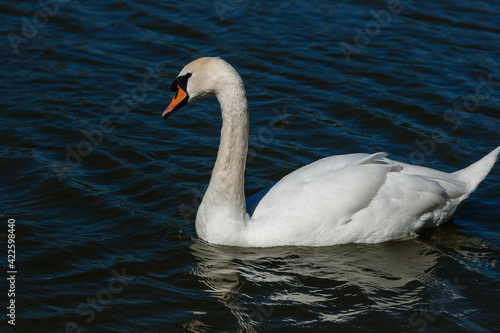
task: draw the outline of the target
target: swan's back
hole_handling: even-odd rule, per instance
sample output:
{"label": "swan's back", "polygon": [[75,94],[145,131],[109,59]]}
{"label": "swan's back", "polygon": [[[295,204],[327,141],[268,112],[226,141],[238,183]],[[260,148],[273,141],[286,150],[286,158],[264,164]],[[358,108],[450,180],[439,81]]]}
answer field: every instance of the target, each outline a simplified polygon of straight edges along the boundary
{"label": "swan's back", "polygon": [[261,200],[248,223],[248,241],[260,243],[264,245],[279,242],[285,244],[306,245],[326,245],[356,242],[379,242],[413,236],[422,229],[439,225],[448,220],[459,206],[476,188],[492,167],[500,150],[500,146],[480,161],[461,171],[451,174],[428,168],[410,165],[390,160],[383,153],[371,154],[353,154],[328,157],[299,169],[285,177],[274,186]]}

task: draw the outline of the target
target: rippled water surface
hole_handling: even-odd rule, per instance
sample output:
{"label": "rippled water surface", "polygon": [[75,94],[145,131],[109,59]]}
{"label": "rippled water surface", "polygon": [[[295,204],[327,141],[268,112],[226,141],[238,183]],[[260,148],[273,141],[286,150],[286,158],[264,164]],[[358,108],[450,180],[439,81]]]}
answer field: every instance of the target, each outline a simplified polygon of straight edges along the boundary
{"label": "rippled water surface", "polygon": [[[160,115],[172,98],[170,84],[185,63],[202,56],[221,56],[230,62],[244,78],[251,111],[250,144],[245,187],[251,195],[301,166],[331,154],[386,151],[393,158],[450,172],[465,167],[500,145],[500,3],[496,1],[283,1],[279,2],[230,0],[171,2],[145,1],[52,1],[42,2],[10,1],[2,5],[1,89],[0,196],[2,227],[1,332],[278,332],[293,331],[488,332],[500,330],[500,271],[500,164],[496,166],[451,222],[411,240],[371,245],[358,244],[318,248],[296,247],[249,249],[211,245],[197,238],[194,227],[195,212],[208,182],[217,149],[221,121],[218,103],[214,97],[192,103],[165,122]],[[16,219],[16,327],[7,323],[7,219]]]}

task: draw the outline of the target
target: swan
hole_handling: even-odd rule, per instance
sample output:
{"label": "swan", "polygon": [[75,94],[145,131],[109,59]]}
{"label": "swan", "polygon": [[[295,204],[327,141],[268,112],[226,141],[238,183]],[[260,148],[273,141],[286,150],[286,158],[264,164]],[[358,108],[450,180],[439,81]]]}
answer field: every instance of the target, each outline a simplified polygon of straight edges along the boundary
{"label": "swan", "polygon": [[198,236],[210,243],[242,247],[305,246],[325,246],[349,243],[375,243],[414,237],[423,229],[440,225],[449,220],[458,207],[476,188],[492,168],[500,152],[500,146],[477,162],[462,170],[452,173],[447,173],[424,167],[406,164],[388,159],[385,153],[364,154],[358,153],[327,157],[300,168],[284,177],[269,189],[248,200],[253,207],[248,209],[244,193],[244,176],[248,146],[249,126],[248,108],[245,89],[241,77],[229,63],[218,57],[203,57],[195,60],[185,66],[173,82],[171,88],[175,95],[171,103],[161,115],[165,120],[188,103],[198,98],[214,94],[220,104],[222,116],[220,144],[208,187],[197,212],[195,225]]}

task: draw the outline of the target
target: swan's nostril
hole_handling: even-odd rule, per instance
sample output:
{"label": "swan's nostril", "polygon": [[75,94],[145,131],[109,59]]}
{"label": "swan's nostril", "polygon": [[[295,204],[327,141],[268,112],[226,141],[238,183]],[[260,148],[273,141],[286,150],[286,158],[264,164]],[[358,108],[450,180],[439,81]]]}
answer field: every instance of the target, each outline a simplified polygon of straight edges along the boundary
{"label": "swan's nostril", "polygon": [[[165,120],[179,109],[185,105],[186,105],[189,99],[188,95],[182,87],[178,86],[176,86],[176,93],[172,101],[165,111],[163,112],[162,116]],[[177,80],[173,82],[176,83]]]}

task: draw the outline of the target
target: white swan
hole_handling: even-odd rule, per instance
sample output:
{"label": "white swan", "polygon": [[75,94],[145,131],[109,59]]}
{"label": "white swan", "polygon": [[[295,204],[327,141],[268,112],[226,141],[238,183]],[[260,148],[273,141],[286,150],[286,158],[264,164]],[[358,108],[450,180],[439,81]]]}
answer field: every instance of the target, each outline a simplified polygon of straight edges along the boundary
{"label": "white swan", "polygon": [[247,213],[244,192],[244,175],[248,143],[249,123],[247,102],[243,82],[233,67],[220,58],[200,58],[186,65],[172,84],[175,97],[162,116],[166,119],[184,105],[200,97],[215,94],[221,106],[223,121],[219,148],[209,185],[196,215],[196,230],[199,237],[211,243],[239,246],[266,247],[286,245],[319,246],[357,242],[370,243],[381,242],[415,236],[422,229],[440,225],[449,219],[460,204],[471,194],[490,171],[500,152],[500,146],[479,161],[464,169],[450,174],[423,167],[409,165],[388,159],[384,153],[366,154],[360,153],[327,157],[294,171],[279,181],[261,198],[257,198],[252,216]]}

